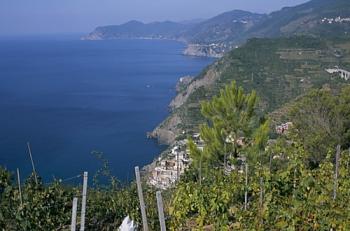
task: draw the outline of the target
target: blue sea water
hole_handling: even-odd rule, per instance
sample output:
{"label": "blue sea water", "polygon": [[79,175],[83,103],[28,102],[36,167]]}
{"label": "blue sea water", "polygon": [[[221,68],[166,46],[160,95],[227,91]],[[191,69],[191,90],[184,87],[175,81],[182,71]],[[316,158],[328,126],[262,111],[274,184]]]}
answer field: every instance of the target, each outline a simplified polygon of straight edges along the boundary
{"label": "blue sea water", "polygon": [[0,165],[14,171],[18,166],[22,173],[22,177],[28,176],[32,170],[25,142],[30,142],[35,163],[38,172],[46,182],[51,181],[54,177],[64,179],[79,174],[86,169],[92,175],[102,164],[90,153],[94,150],[101,151],[109,161],[113,174],[123,181],[133,179],[133,168],[137,165],[142,166],[151,162],[164,149],[154,141],[146,138],[146,132],[151,130],[168,115],[168,103],[175,94],[175,85],[180,76],[195,75],[214,60],[207,58],[194,58],[181,55],[185,45],[171,41],[139,40],[81,41],[77,38],[37,37],[39,38],[0,39]]}

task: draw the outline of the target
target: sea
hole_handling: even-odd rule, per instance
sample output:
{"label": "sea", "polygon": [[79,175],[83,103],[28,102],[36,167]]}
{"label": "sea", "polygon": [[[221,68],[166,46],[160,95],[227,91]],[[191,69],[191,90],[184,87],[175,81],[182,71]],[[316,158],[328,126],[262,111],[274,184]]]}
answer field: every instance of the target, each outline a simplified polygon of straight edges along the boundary
{"label": "sea", "polygon": [[[58,178],[67,184],[76,182],[76,176],[87,170],[91,178],[103,165],[103,158],[108,162],[112,174],[124,183],[134,178],[134,167],[148,165],[166,148],[157,144],[156,140],[147,139],[146,134],[157,126],[169,113],[168,104],[176,94],[175,86],[180,77],[188,75],[195,76],[215,60],[208,58],[191,57],[182,55],[185,45],[179,42],[162,40],[129,40],[81,41],[78,35],[33,36],[0,38],[0,165],[15,173],[18,167],[23,180],[31,174],[32,167],[27,144],[29,142],[36,171],[46,184]],[[102,154],[102,158],[96,158],[96,153]]]}

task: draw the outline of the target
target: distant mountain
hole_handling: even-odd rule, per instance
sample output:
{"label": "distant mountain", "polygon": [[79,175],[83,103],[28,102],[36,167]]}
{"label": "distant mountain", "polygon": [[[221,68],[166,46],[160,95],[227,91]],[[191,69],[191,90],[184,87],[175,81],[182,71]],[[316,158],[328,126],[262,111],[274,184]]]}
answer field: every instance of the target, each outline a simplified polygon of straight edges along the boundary
{"label": "distant mountain", "polygon": [[265,19],[250,29],[244,36],[245,38],[260,37],[270,37],[285,36],[300,35],[323,36],[338,36],[350,33],[350,0],[313,0],[306,3],[293,7],[287,7],[272,13]]}
{"label": "distant mountain", "polygon": [[252,13],[250,12],[238,10],[227,12],[207,20],[200,19],[183,21],[178,23],[169,21],[161,22],[157,22],[145,24],[138,21],[131,21],[121,25],[105,26],[96,28],[93,32],[82,38],[90,40],[107,39],[130,38],[139,38],[174,39],[184,41],[188,43],[205,44],[224,42],[233,40],[238,36],[244,33],[257,23],[266,17],[266,15]]}
{"label": "distant mountain", "polygon": [[126,23],[121,25],[116,25],[97,27],[93,32],[88,35],[83,37],[82,39],[87,40],[96,40],[115,39],[138,38],[161,39],[176,39],[179,33],[184,33],[191,25],[172,22],[171,21],[159,22],[155,22],[146,24],[138,21],[130,21]]}
{"label": "distant mountain", "polygon": [[225,53],[235,47],[245,43],[247,39],[258,37],[272,37],[302,35],[306,35],[316,37],[332,37],[350,34],[350,0],[312,0],[308,2],[294,7],[287,7],[267,15],[238,10],[230,11],[204,21],[200,20],[186,21],[178,23],[169,21],[163,22],[158,22],[145,24],[137,21],[131,21],[122,25],[98,27],[92,33],[82,38],[89,40],[131,38],[168,39],[183,41],[187,43],[188,47],[183,53],[191,55],[221,57]]}
{"label": "distant mountain", "polygon": [[253,13],[246,11],[237,10],[233,10],[219,15],[215,17],[202,22],[196,25],[189,30],[188,30],[181,36],[190,43],[203,44],[229,42],[239,37],[246,32],[251,28],[261,21],[265,19],[267,16],[263,14],[259,14]]}
{"label": "distant mountain", "polygon": [[197,19],[185,20],[178,22],[182,24],[193,25],[201,23],[207,20],[208,19],[203,19],[199,18]]}
{"label": "distant mountain", "polygon": [[253,13],[239,10],[236,10],[227,12],[207,20],[201,20],[201,19],[178,22],[173,22],[169,21],[149,23],[147,24],[137,21],[131,21],[121,25],[115,25],[98,27],[91,33],[81,39],[86,40],[124,39],[126,38],[137,39],[141,38],[154,39],[168,39],[182,41],[188,43],[190,48],[185,51],[185,54],[192,55],[206,56],[221,57],[222,54],[232,48],[228,43],[238,37],[239,37],[259,22],[267,17],[266,15]]}

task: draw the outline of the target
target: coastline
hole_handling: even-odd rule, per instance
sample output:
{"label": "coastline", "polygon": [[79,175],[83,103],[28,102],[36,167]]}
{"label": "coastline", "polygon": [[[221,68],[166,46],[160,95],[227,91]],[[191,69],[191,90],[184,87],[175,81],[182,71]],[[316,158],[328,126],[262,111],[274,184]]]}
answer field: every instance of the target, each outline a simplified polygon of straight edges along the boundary
{"label": "coastline", "polygon": [[[189,131],[181,126],[183,122],[181,117],[180,108],[184,105],[191,94],[198,88],[211,86],[219,78],[220,73],[215,70],[208,69],[196,77],[189,76],[181,77],[177,84],[177,95],[172,100],[169,105],[170,111],[169,115],[151,132],[146,133],[148,138],[155,139],[161,144],[169,146],[162,152],[149,164],[143,167],[144,177],[145,180],[148,184],[160,189],[165,189],[170,187],[180,178],[181,174],[185,172],[191,161],[188,148],[187,150],[187,140],[188,136],[191,136],[198,148],[203,148],[203,141],[200,139],[198,131]],[[210,65],[215,67],[217,61]]]}
{"label": "coastline", "polygon": [[120,40],[124,39],[139,40],[157,40],[174,41],[179,42],[185,45],[187,47],[183,50],[182,54],[187,56],[202,57],[215,58],[219,58],[223,57],[224,53],[231,49],[231,48],[224,44],[203,44],[191,43],[185,40],[180,38],[154,37],[113,37],[107,38],[102,35],[93,32],[88,35],[84,36],[83,35],[80,39],[84,41],[91,41],[114,40]]}
{"label": "coastline", "polygon": [[[169,113],[165,119],[161,121],[153,130],[145,134],[147,138],[155,140],[158,144],[167,146],[167,148],[160,153],[149,163],[142,167],[142,176],[146,183],[161,189],[165,189],[172,186],[189,165],[191,161],[189,157],[189,153],[186,147],[187,141],[187,136],[191,135],[193,139],[198,139],[199,134],[195,132],[195,137],[191,134],[187,134],[187,132],[180,127],[183,122],[180,115],[176,112],[187,100],[192,93],[199,87],[206,87],[213,84],[218,77],[218,73],[204,69],[197,77],[191,76],[186,76],[180,77],[176,85],[176,94],[168,104]],[[159,37],[135,37],[127,38],[115,37],[107,39],[93,32],[90,35],[82,37],[81,40],[90,40],[94,41],[105,40],[120,40],[124,39],[141,40],[160,40],[173,41],[181,43],[186,46],[181,54],[187,56],[213,58],[214,64],[216,59],[221,58],[226,51],[230,48],[224,44],[192,44],[182,39]],[[197,140],[197,145],[201,146],[201,141]],[[196,78],[202,76],[204,71],[204,78]]]}

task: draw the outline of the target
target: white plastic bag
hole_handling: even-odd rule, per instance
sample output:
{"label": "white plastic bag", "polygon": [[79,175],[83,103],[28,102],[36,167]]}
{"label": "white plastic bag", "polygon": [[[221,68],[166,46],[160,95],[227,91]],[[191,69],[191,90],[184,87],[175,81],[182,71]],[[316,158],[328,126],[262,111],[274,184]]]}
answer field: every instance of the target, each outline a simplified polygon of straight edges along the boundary
{"label": "white plastic bag", "polygon": [[136,228],[136,224],[135,226],[134,221],[132,221],[129,217],[128,215],[123,221],[121,225],[118,230],[121,231],[134,231],[138,230]]}

